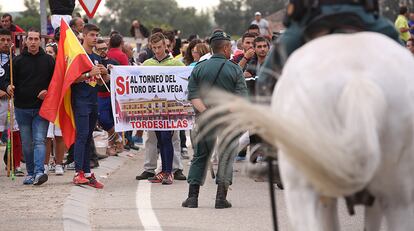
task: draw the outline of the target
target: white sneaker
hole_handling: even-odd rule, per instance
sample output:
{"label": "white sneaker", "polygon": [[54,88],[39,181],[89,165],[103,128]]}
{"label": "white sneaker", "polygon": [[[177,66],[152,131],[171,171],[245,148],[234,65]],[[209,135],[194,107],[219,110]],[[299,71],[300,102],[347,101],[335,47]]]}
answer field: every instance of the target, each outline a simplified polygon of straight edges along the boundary
{"label": "white sneaker", "polygon": [[49,166],[48,165],[44,165],[44,174],[48,174],[49,172]]}
{"label": "white sneaker", "polygon": [[75,170],[75,162],[73,162],[71,163],[67,165],[66,164],[66,169],[69,170]]}
{"label": "white sneaker", "polygon": [[55,171],[55,165],[53,164],[49,164],[49,170],[48,168],[49,172],[50,173],[56,172]]}
{"label": "white sneaker", "polygon": [[62,165],[56,165],[55,168],[55,174],[58,175],[63,175],[64,174],[64,170]]}

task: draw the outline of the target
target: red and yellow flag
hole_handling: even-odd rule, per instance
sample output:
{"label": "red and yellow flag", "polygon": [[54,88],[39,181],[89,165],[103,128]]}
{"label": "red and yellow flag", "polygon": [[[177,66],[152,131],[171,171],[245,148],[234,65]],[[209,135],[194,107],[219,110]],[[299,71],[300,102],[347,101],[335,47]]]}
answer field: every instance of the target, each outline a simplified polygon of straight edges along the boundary
{"label": "red and yellow flag", "polygon": [[57,125],[61,128],[64,141],[66,146],[69,147],[75,142],[75,124],[71,101],[71,86],[78,77],[83,73],[92,70],[93,65],[87,54],[79,42],[77,38],[66,22],[62,18],[61,22],[60,33],[60,38],[58,46],[58,50],[54,72],[53,76],[48,88],[48,92],[40,109],[40,116]]}

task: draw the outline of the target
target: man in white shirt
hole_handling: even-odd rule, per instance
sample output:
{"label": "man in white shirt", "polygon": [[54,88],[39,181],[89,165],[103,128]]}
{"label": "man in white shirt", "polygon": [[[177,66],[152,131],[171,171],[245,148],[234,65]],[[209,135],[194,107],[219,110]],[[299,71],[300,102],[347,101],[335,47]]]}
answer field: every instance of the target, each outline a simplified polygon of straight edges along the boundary
{"label": "man in white shirt", "polygon": [[262,16],[260,12],[256,12],[255,15],[255,20],[250,24],[255,24],[259,26],[260,31],[260,35],[266,37],[270,41],[272,37],[272,32],[270,28],[270,25],[268,21],[262,18]]}

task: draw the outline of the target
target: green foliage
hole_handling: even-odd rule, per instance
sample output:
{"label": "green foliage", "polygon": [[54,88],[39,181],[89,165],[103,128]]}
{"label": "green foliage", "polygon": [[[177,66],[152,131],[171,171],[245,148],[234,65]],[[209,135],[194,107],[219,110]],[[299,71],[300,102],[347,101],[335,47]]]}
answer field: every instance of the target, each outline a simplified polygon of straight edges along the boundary
{"label": "green foliage", "polygon": [[219,5],[215,11],[214,15],[215,21],[219,27],[228,33],[232,35],[238,35],[243,33],[247,27],[247,21],[248,21],[246,13],[242,8],[245,2],[244,0],[221,0]]}
{"label": "green foliage", "polygon": [[250,0],[246,1],[246,12],[249,17],[252,18],[255,12],[259,11],[265,17],[274,13],[284,8],[287,4],[287,0]]}
{"label": "green foliage", "polygon": [[30,17],[28,16],[36,17],[40,17],[40,0],[24,0],[24,4],[27,9],[23,12],[22,13],[22,17]]}
{"label": "green foliage", "polygon": [[16,24],[20,26],[20,27],[26,31],[30,28],[33,28],[40,29],[40,16],[36,17],[32,16],[27,16],[25,17],[19,17],[14,20]]}
{"label": "green foliage", "polygon": [[258,11],[261,12],[263,17],[270,15],[284,8],[288,0],[220,0],[220,4],[215,11],[214,16],[215,21],[220,28],[233,35],[239,35],[243,34],[246,30],[248,26],[254,19],[254,13]]}
{"label": "green foliage", "polygon": [[40,5],[39,0],[24,0],[24,4],[27,9],[23,12],[22,12],[21,16],[14,19],[14,23],[18,25],[25,30],[27,30],[32,27],[39,29],[40,29]]}
{"label": "green foliage", "polygon": [[184,36],[195,33],[202,35],[205,35],[209,33],[211,29],[211,24],[209,19],[209,15],[205,13],[197,14],[195,8],[180,8],[175,0],[136,0],[132,1],[128,0],[106,0],[106,7],[111,10],[111,15],[101,19],[99,24],[103,34],[107,34],[112,30],[116,30],[125,35],[130,35],[129,31],[132,21],[136,19],[140,21],[145,26],[150,30],[155,27],[159,27],[165,29],[178,29],[182,31]]}

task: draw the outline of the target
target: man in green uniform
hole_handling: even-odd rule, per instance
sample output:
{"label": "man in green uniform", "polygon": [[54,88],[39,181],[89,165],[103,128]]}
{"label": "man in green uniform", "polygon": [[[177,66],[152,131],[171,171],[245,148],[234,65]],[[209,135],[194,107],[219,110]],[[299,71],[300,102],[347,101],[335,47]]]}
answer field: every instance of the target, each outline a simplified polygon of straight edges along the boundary
{"label": "man in green uniform", "polygon": [[270,97],[273,92],[274,86],[281,73],[283,66],[290,54],[300,47],[309,40],[326,34],[337,33],[345,33],[361,31],[369,31],[381,33],[400,43],[399,34],[392,23],[385,18],[379,15],[378,0],[312,0],[308,1],[298,0],[290,0],[287,10],[287,29],[280,38],[280,40],[274,45],[265,62],[256,85],[256,93],[264,97],[266,103],[270,103]]}
{"label": "man in green uniform", "polygon": [[[200,93],[201,88],[218,88],[228,92],[243,96],[247,96],[247,89],[242,70],[238,65],[228,60],[231,54],[231,46],[230,37],[224,32],[218,31],[213,34],[210,40],[210,44],[213,54],[210,59],[199,63],[193,70],[189,80],[188,90],[189,92],[188,98],[192,103],[198,114],[202,113],[210,107],[205,104],[201,98]],[[198,196],[200,187],[204,182],[207,170],[208,163],[216,140],[213,130],[201,141],[197,145],[189,172],[188,178],[189,188],[188,198],[182,204],[183,207],[194,208],[198,208]],[[232,182],[233,162],[237,151],[230,148],[225,151],[230,153],[219,153],[219,166],[217,174],[216,183],[218,184],[215,204],[215,208],[228,208],[232,206],[226,199],[228,187]],[[231,146],[238,145],[237,142],[232,142]]]}

